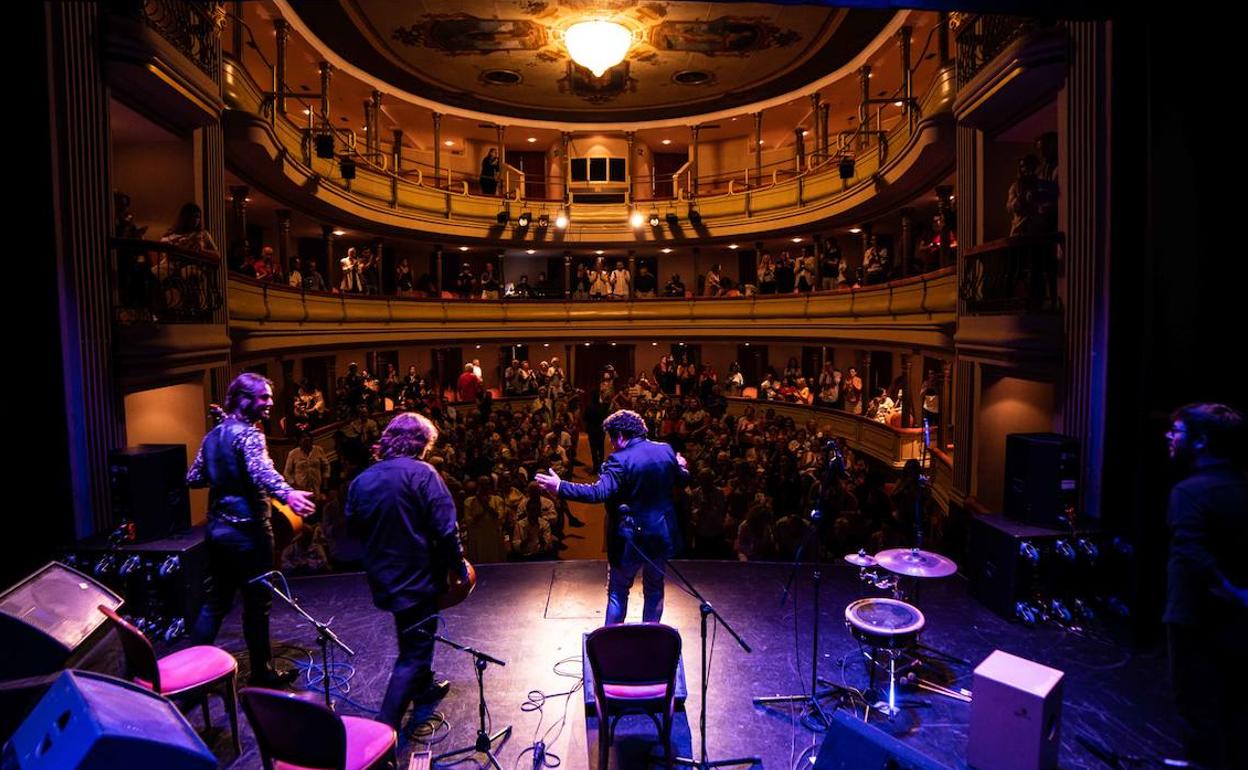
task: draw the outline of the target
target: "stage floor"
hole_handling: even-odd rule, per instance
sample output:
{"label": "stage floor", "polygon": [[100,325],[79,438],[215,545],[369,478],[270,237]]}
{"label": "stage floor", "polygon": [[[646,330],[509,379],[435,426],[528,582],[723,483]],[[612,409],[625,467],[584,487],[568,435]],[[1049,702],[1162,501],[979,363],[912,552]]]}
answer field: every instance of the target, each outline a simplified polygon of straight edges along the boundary
{"label": "stage floor", "polygon": [[[514,732],[498,753],[503,768],[532,767],[531,754],[520,755],[540,736],[567,769],[596,767],[595,719],[586,719],[582,692],[561,696],[579,682],[582,634],[600,625],[605,601],[605,563],[591,561],[480,565],[478,589],[466,602],[444,614],[443,635],[506,660],[507,666],[487,669],[486,690],[494,730],[510,723]],[[970,689],[972,668],[997,648],[1065,671],[1060,767],[1091,770],[1107,766],[1076,739],[1079,735],[1123,754],[1159,757],[1178,755],[1177,726],[1170,700],[1163,653],[1133,655],[1103,637],[1008,624],[968,597],[964,580],[957,576],[924,584],[921,606],[927,618],[922,643],[972,663],[948,665],[946,682]],[[751,704],[754,696],[801,693],[809,682],[811,637],[810,573],[804,569],[784,607],[778,601],[790,567],[780,563],[676,562],[679,568],[754,649],[748,655],[721,629],[713,641],[707,727],[710,759],[758,755],[764,768],[791,768],[816,752],[823,735],[802,727],[799,708],[763,709]],[[363,574],[292,579],[292,589],[307,611],[321,619],[333,618],[333,628],[356,652],[347,703],[339,700],[339,713],[369,716],[379,705],[396,652],[392,617],[373,608]],[[904,700],[920,702],[884,728],[949,767],[964,767],[970,705],[921,691],[905,691]],[[858,646],[844,627],[844,607],[862,595],[856,569],[843,564],[824,569],[820,677],[861,688],[867,681]],[[689,694],[686,712],[678,716],[675,737],[680,756],[696,750],[700,693],[698,602],[679,591],[669,575],[664,621],[681,630]],[[439,645],[434,668],[452,681],[452,693],[437,707],[450,723],[449,733],[433,753],[473,743],[477,724],[477,698],[471,657]],[[635,715],[623,721],[610,767],[643,767],[655,730],[647,718]],[[288,654],[306,660],[316,637],[299,616],[277,602],[272,615],[273,640]],[[261,768],[250,729],[243,725],[243,755],[234,759],[218,701],[214,700],[214,728],[205,735],[226,768]],[[219,643],[245,661],[238,607],[227,619]],[[551,694],[541,711],[522,709],[533,689]],[[421,743],[401,738],[400,768]],[[640,619],[640,579],[630,602],[629,620]],[[196,727],[203,727],[198,708],[189,717]]]}

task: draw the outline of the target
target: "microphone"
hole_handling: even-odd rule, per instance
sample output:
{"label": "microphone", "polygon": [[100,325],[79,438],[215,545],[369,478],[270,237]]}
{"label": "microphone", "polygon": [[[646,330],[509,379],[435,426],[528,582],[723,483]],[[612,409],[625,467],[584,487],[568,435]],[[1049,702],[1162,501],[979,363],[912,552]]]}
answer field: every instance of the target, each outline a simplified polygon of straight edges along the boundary
{"label": "microphone", "polygon": [[620,536],[628,543],[632,543],[635,536],[640,533],[640,530],[631,514],[631,508],[626,504],[621,504],[618,509],[620,515],[619,530]]}

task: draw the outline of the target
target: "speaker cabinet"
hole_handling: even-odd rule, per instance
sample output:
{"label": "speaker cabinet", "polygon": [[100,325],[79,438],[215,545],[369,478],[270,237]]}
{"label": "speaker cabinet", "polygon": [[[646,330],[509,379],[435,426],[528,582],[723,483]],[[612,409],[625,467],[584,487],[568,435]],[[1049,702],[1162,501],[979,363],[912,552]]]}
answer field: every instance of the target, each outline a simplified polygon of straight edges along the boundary
{"label": "speaker cabinet", "polygon": [[151,444],[114,450],[109,453],[110,483],[115,524],[120,524],[123,519],[134,522],[137,540],[142,541],[164,537],[188,528],[190,524],[190,509],[187,483],[186,445]]}
{"label": "speaker cabinet", "polygon": [[1032,525],[1057,528],[1073,526],[1078,513],[1080,465],[1078,440],[1067,436],[1051,433],[1007,434],[1006,445],[1004,508],[1006,516]]}
{"label": "speaker cabinet", "polygon": [[97,608],[101,604],[115,610],[123,603],[121,597],[90,577],[60,563],[53,561],[0,595],[0,680],[33,677],[58,671],[87,653],[103,634],[106,617]]}
{"label": "speaker cabinet", "polygon": [[967,761],[975,770],[1051,770],[1056,768],[1059,748],[1063,672],[996,649],[974,672]]}
{"label": "speaker cabinet", "polygon": [[951,766],[929,756],[874,726],[843,710],[837,710],[829,713],[831,720],[814,764],[815,770],[951,770]]}
{"label": "speaker cabinet", "polygon": [[171,701],[135,684],[94,673],[69,670],[60,675],[7,743],[4,752],[4,766],[32,770],[59,770],[65,768],[80,770],[112,770],[116,768],[178,768],[182,770],[216,770],[217,760]]}

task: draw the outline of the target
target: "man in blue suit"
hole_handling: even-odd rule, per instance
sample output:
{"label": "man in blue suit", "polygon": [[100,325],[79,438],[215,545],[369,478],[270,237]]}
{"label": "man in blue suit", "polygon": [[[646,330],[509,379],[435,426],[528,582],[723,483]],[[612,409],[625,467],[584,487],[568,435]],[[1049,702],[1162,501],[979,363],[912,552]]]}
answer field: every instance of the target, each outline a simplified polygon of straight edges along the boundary
{"label": "man in blue suit", "polygon": [[[602,465],[598,481],[590,485],[562,481],[553,470],[535,475],[535,480],[547,492],[565,499],[592,503],[605,502],[607,510],[608,556],[608,597],[606,625],[622,623],[627,613],[628,595],[638,571],[642,571],[644,596],[643,622],[658,622],[662,616],[664,593],[663,563],[676,552],[680,538],[672,497],[673,487],[689,478],[685,459],[667,444],[648,440],[644,420],[636,412],[621,409],[603,420],[603,428],[615,450]],[[657,565],[658,570],[628,546],[629,542]]]}

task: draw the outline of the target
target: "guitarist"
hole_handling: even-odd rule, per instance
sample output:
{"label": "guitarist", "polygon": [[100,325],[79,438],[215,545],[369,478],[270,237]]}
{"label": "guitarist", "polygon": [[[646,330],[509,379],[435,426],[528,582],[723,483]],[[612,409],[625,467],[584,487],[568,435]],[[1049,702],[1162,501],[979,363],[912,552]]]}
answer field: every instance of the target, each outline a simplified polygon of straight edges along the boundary
{"label": "guitarist", "polygon": [[315,511],[311,493],[292,489],[273,466],[263,434],[254,424],[269,417],[273,401],[272,382],[257,374],[247,372],[236,377],[227,390],[225,418],[206,435],[187,477],[189,487],[209,487],[209,523],[206,539],[209,576],[205,601],[191,633],[196,644],[212,644],[238,590],[243,592],[243,631],[251,662],[250,684],[275,688],[292,682],[296,673],[292,670],[280,673],[273,668],[269,636],[270,593],[266,586],[248,582],[273,568],[274,535],[270,522],[269,495],[290,507],[296,513],[304,517]]}
{"label": "guitarist", "polygon": [[434,640],[428,634],[435,632],[440,595],[446,590],[448,567],[462,583],[470,580],[459,537],[455,504],[444,482],[433,466],[421,460],[439,435],[432,422],[418,413],[406,412],[393,418],[382,434],[376,449],[379,461],[358,475],[349,487],[346,505],[347,524],[364,545],[364,565],[376,607],[394,614],[398,644],[398,653],[377,719],[398,730],[408,706],[414,702],[428,702],[444,697],[450,687],[448,680],[435,681],[432,669]]}

